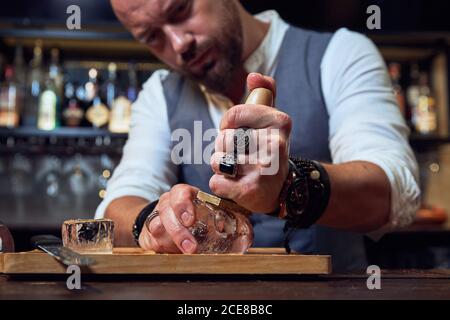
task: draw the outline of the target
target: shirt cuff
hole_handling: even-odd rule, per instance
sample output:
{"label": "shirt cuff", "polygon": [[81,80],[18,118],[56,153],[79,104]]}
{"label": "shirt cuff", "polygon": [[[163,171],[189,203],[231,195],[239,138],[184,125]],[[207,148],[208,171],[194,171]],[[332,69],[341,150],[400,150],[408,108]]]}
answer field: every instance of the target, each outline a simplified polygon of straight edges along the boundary
{"label": "shirt cuff", "polygon": [[411,171],[413,169],[399,163],[392,163],[396,160],[381,159],[372,157],[358,157],[358,159],[352,159],[352,161],[366,161],[374,164],[380,167],[385,173],[390,183],[391,191],[391,199],[389,221],[382,227],[372,232],[367,233],[366,235],[373,240],[376,241],[380,240],[386,233],[409,225],[414,222],[415,215],[420,206],[421,194],[418,182]]}

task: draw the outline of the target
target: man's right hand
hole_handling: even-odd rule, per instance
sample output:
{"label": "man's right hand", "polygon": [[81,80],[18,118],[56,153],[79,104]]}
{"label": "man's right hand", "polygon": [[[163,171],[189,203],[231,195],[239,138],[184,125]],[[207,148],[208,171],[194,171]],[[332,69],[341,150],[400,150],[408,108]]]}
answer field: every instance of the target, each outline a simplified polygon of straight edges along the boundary
{"label": "man's right hand", "polygon": [[195,211],[193,203],[199,189],[185,184],[180,184],[173,187],[169,192],[165,193],[160,197],[159,202],[155,209],[160,213],[152,220],[148,228],[144,225],[139,238],[139,243],[142,248],[146,250],[152,250],[159,253],[195,253],[197,250],[197,243],[195,239],[188,229],[195,221]]}

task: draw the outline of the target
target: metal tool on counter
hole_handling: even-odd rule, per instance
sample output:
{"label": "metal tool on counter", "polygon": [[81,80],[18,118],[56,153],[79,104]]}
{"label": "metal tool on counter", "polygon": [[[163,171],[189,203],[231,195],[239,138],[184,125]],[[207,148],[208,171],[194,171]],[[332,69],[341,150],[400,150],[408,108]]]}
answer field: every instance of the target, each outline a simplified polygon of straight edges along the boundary
{"label": "metal tool on counter", "polygon": [[0,221],[0,253],[13,252],[15,251],[15,247],[13,238],[8,228]]}
{"label": "metal tool on counter", "polygon": [[85,266],[89,266],[95,263],[95,260],[89,257],[80,254],[68,248],[64,247],[61,239],[56,237],[52,235],[39,235],[31,238],[31,242],[34,247],[43,251],[54,257],[56,259],[67,266],[72,265]]}

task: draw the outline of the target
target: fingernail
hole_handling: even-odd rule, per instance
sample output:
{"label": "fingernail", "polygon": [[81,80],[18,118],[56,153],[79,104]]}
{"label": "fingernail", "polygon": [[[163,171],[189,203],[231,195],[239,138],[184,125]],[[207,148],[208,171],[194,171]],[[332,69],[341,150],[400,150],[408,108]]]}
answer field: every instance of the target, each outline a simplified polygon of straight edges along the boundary
{"label": "fingernail", "polygon": [[188,253],[192,253],[193,252],[195,248],[195,244],[190,240],[187,239],[182,242],[182,247],[184,251]]}
{"label": "fingernail", "polygon": [[185,226],[190,226],[191,221],[193,217],[190,213],[186,212],[183,212],[181,216],[181,218]]}

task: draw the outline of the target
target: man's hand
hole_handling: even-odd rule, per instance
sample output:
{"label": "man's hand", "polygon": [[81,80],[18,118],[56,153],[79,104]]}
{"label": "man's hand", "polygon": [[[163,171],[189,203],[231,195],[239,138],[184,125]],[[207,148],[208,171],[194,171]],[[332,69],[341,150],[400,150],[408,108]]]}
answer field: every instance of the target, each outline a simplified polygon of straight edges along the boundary
{"label": "man's hand", "polygon": [[160,197],[158,205],[155,209],[160,214],[152,220],[148,229],[145,225],[139,237],[139,243],[142,248],[146,250],[152,250],[159,253],[195,253],[197,249],[197,242],[193,236],[187,228],[193,225],[195,221],[195,212],[193,202],[199,189],[188,185],[179,184],[173,187],[169,192],[165,193]]}
{"label": "man's hand", "polygon": [[[235,106],[226,112],[222,120],[219,134],[216,139],[215,152],[211,159],[211,165],[215,174],[210,180],[210,189],[219,196],[233,200],[250,211],[266,213],[274,211],[279,205],[279,195],[288,173],[289,143],[292,122],[290,117],[286,114],[268,106],[243,104]],[[239,155],[238,175],[235,179],[227,178],[220,172],[219,167],[220,160],[227,151],[227,146],[233,143],[233,129],[244,127],[255,129],[252,134],[254,140],[258,146],[247,155]],[[275,81],[271,78],[252,73],[247,77],[247,85],[250,91],[256,88],[265,88],[271,90],[275,95]],[[269,174],[270,170],[263,170],[272,167],[278,161],[276,170]],[[253,156],[253,161],[248,160]],[[265,152],[269,149],[273,152]]]}

